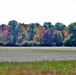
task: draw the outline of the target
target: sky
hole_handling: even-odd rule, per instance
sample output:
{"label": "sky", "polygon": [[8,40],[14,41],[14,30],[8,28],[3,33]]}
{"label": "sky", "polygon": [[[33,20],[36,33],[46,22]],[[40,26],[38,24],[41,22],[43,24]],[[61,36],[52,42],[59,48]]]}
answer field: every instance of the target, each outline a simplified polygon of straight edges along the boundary
{"label": "sky", "polygon": [[73,22],[76,22],[76,0],[0,0],[0,24],[4,23],[5,24],[9,24],[7,23],[11,20],[15,20],[19,22],[27,24],[32,23],[38,22],[38,24],[39,22],[42,26],[44,22],[51,22],[53,24],[57,23],[55,22],[60,22],[66,25],[68,25]]}

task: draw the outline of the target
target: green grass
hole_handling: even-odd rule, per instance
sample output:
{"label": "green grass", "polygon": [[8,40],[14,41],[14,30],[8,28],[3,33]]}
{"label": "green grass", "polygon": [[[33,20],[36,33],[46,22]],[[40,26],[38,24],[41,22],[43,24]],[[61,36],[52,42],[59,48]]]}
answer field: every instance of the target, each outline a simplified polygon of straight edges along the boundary
{"label": "green grass", "polygon": [[[64,74],[64,75],[66,75],[71,72],[71,73],[76,73],[76,60],[68,60],[68,61],[35,61],[35,62],[0,62],[0,75],[6,75],[6,72],[8,72],[9,73],[10,72],[10,69],[12,74],[7,74],[7,75],[12,75],[13,74],[14,75],[13,69],[14,71],[16,70],[17,71],[18,69],[19,73],[20,73],[20,71],[24,71],[24,70],[27,70],[30,71],[31,70],[32,71],[33,70],[34,73],[36,70],[38,73],[39,71],[41,72],[41,71],[44,71],[44,70],[57,71],[63,73],[63,74],[60,75],[63,75]],[[15,75],[17,75],[17,74],[15,74]],[[25,75],[25,74],[22,74]],[[17,73],[15,72],[15,73]],[[41,75],[39,74],[39,75]],[[28,75],[28,74],[27,74]],[[44,74],[45,75],[45,74]],[[48,74],[47,74],[48,75]],[[72,75],[73,75],[73,74]]]}
{"label": "green grass", "polygon": [[62,70],[67,68],[71,69],[75,68],[76,70],[76,61],[74,60],[71,60],[67,61],[43,61],[29,62],[0,62],[0,69],[5,69],[10,68],[14,69],[15,68],[16,69],[21,68],[34,69],[34,68],[37,69],[62,69]]}
{"label": "green grass", "polygon": [[40,50],[40,52],[76,52],[76,50],[50,50],[52,49],[48,50],[49,49],[45,50]]}

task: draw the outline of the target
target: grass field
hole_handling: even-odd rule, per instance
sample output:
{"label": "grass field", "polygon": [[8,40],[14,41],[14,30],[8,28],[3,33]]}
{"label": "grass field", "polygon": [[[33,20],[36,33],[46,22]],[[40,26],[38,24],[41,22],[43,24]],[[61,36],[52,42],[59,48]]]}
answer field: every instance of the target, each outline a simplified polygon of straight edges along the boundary
{"label": "grass field", "polygon": [[0,62],[0,75],[76,75],[76,60],[70,60],[66,61],[43,61],[29,62],[12,62],[14,61],[10,62]]}
{"label": "grass field", "polygon": [[[0,62],[0,75],[76,75],[76,60],[70,60],[66,61],[67,60],[63,61],[42,61],[28,62],[14,62],[16,61],[8,62]],[[33,51],[48,52],[76,52],[76,48],[74,47],[73,49],[72,47],[70,48],[62,47],[64,48],[60,47],[61,48],[57,47],[53,48],[55,47],[0,47],[0,51],[7,50],[5,51],[14,50],[24,50],[29,51],[27,50]]]}

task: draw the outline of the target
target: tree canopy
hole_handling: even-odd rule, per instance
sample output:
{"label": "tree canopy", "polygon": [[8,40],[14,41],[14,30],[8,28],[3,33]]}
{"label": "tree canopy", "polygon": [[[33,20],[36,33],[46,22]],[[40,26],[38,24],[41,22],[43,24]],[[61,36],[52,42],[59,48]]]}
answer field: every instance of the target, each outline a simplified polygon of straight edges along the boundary
{"label": "tree canopy", "polygon": [[17,22],[16,20],[12,20],[8,22],[8,25],[4,24],[0,25],[0,46],[54,46],[52,45],[61,46],[76,46],[76,22],[70,23],[70,24],[66,26],[65,24],[58,22],[54,24],[56,25],[54,25],[50,22],[44,22],[43,26],[42,24],[41,26],[40,23],[32,23],[28,24]]}

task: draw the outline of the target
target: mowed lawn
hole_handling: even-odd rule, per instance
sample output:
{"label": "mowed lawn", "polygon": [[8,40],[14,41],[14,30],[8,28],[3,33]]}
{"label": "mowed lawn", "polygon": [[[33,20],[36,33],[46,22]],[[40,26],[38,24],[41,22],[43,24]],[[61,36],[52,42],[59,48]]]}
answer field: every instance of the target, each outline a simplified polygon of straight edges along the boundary
{"label": "mowed lawn", "polygon": [[16,61],[8,62],[0,62],[0,75],[76,75],[76,60],[70,60],[66,61],[41,61],[27,62],[14,62]]}

